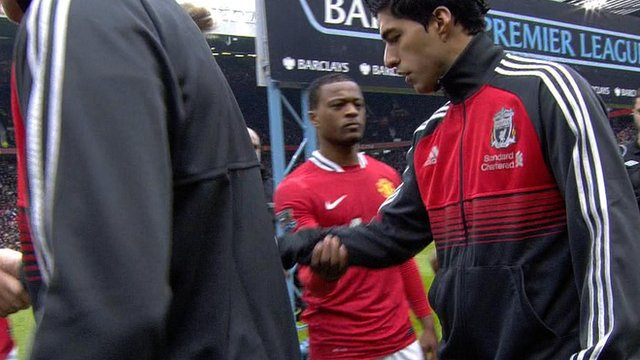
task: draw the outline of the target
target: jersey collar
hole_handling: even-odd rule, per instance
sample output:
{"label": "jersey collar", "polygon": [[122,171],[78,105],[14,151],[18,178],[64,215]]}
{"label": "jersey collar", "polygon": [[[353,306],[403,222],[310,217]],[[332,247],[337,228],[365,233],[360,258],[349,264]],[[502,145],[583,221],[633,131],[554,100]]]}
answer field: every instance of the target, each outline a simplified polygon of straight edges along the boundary
{"label": "jersey collar", "polygon": [[[337,172],[341,173],[345,172],[344,168],[332,161],[323,156],[318,150],[315,150],[309,159],[315,165],[324,170],[331,172]],[[358,158],[359,167],[362,169],[366,168],[367,160],[364,152],[360,152],[357,154]]]}

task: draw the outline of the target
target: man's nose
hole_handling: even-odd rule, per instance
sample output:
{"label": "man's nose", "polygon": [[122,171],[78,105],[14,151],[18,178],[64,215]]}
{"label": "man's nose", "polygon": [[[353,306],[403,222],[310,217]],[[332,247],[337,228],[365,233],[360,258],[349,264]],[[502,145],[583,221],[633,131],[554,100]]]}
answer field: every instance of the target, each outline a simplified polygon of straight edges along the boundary
{"label": "man's nose", "polygon": [[358,115],[360,110],[356,104],[350,103],[346,105],[345,111],[345,115],[350,116],[356,116]]}
{"label": "man's nose", "polygon": [[395,51],[394,50],[389,48],[389,46],[385,46],[384,57],[384,63],[386,67],[391,68],[396,68],[399,63],[399,59]]}

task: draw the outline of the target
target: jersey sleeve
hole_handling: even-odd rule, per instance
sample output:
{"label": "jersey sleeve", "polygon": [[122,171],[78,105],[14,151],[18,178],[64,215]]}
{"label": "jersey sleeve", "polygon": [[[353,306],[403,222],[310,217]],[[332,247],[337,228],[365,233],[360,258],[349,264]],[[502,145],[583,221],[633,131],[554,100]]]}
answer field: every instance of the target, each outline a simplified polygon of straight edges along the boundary
{"label": "jersey sleeve", "polygon": [[406,296],[409,303],[414,314],[417,318],[422,318],[431,314],[431,310],[429,304],[425,291],[417,264],[414,258],[412,258],[398,267],[402,278]]}
{"label": "jersey sleeve", "polygon": [[319,225],[313,210],[313,202],[305,185],[300,181],[296,179],[285,179],[277,188],[274,194],[274,204],[277,221],[285,233],[294,232],[303,228],[314,228]]}
{"label": "jersey sleeve", "polygon": [[576,277],[576,286],[580,299],[580,340],[582,349],[572,358],[583,359],[627,359],[640,357],[640,316],[636,306],[640,301],[640,271],[637,265],[640,258],[640,218],[633,191],[606,115],[606,107],[584,79],[570,69],[557,65],[549,72],[556,77],[547,79],[540,87],[540,98],[542,126],[542,144],[559,187],[565,198],[572,266]]}
{"label": "jersey sleeve", "polygon": [[[306,228],[314,228],[318,227],[318,222],[315,214],[313,210],[313,201],[311,200],[309,190],[305,184],[297,179],[285,179],[277,188],[274,195],[276,214],[279,224],[284,232],[294,232]],[[301,264],[299,266],[298,277],[304,287],[312,296],[322,297],[333,291],[338,281],[329,282],[316,275],[307,265]]]}
{"label": "jersey sleeve", "polygon": [[30,224],[39,252],[39,262],[47,286],[42,311],[37,311],[38,327],[31,356],[35,358],[62,359],[71,357],[94,358],[153,358],[163,353],[159,346],[165,339],[165,315],[171,299],[168,277],[172,230],[172,170],[168,141],[167,90],[163,84],[163,66],[146,11],[141,7],[112,6],[110,2],[84,1],[48,1],[38,8],[31,7],[20,31],[27,33],[28,65],[21,68],[33,74],[28,107],[27,138],[30,197]]}
{"label": "jersey sleeve", "polygon": [[[423,318],[431,314],[431,311],[417,263],[414,257],[396,267],[400,272],[406,297],[414,314],[418,318]],[[397,171],[389,166],[385,165],[387,175],[396,188],[401,184],[401,178]]]}

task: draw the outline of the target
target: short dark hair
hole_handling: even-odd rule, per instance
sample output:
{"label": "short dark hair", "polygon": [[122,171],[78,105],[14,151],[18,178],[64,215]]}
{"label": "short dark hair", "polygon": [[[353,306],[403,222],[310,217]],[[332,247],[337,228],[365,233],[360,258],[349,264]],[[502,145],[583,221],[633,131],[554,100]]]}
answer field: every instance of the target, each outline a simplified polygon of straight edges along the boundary
{"label": "short dark hair", "polygon": [[447,7],[454,17],[455,21],[460,23],[467,31],[471,35],[483,32],[485,28],[484,15],[490,9],[484,0],[364,0],[371,13],[376,16],[381,11],[387,9],[396,17],[415,21],[421,24],[427,28],[428,22],[432,15],[433,10],[439,6]]}
{"label": "short dark hair", "polygon": [[352,78],[344,74],[340,73],[333,73],[322,76],[316,79],[310,84],[308,88],[309,96],[309,104],[310,110],[314,110],[318,107],[320,92],[322,86],[333,83],[342,82],[353,82],[357,84]]}

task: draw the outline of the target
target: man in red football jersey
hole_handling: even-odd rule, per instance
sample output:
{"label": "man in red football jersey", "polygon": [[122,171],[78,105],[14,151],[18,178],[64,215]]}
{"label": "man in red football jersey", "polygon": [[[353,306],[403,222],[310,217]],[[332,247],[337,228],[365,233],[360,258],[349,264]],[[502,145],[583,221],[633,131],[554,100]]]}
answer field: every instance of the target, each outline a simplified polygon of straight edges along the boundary
{"label": "man in red football jersey", "polygon": [[[322,278],[311,271],[308,266],[300,266],[299,278],[304,287],[303,298],[307,305],[302,318],[309,325],[310,355],[313,360],[334,359],[418,359],[435,358],[437,342],[430,310],[415,261],[411,259],[401,265],[380,270],[352,266],[340,280]],[[311,121],[317,130],[319,147],[308,160],[283,180],[274,194],[278,221],[287,232],[308,227],[346,225],[355,225],[368,222],[376,216],[379,207],[400,183],[400,177],[390,166],[358,152],[358,144],[363,136],[365,124],[365,105],[361,90],[353,80],[342,74],[330,74],[315,80],[309,87]],[[416,340],[409,316],[409,304],[422,323],[423,331],[420,341]]]}

